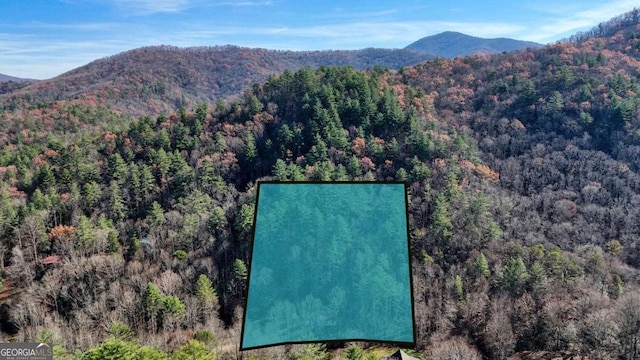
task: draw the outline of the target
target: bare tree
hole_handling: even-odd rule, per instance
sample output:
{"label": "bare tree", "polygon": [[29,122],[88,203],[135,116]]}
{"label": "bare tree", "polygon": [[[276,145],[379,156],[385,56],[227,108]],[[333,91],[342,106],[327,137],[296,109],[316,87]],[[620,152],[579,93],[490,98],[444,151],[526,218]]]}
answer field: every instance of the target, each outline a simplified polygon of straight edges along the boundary
{"label": "bare tree", "polygon": [[462,337],[452,337],[452,338],[439,342],[428,351],[430,355],[429,359],[440,360],[462,359],[467,360],[482,360],[483,358],[479,351],[475,347],[471,345]]}
{"label": "bare tree", "polygon": [[32,251],[33,259],[37,264],[38,261],[38,247],[43,241],[47,240],[47,235],[46,235],[44,219],[46,218],[46,212],[30,214],[24,218],[18,232],[28,241]]}
{"label": "bare tree", "polygon": [[624,297],[619,300],[618,307],[619,325],[620,329],[619,338],[622,359],[629,360],[636,360],[640,359],[640,291],[626,293]]}

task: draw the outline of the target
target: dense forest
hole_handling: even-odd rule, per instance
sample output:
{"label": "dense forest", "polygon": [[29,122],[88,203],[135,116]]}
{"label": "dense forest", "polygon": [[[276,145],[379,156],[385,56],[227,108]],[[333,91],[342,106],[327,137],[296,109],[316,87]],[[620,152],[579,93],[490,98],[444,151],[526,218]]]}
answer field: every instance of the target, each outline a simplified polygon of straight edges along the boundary
{"label": "dense forest", "polygon": [[527,359],[531,356],[587,355],[597,359],[639,359],[640,353],[640,40],[639,9],[597,27],[604,30],[535,50],[435,60],[395,71],[376,66],[368,70],[323,66],[283,72],[249,88],[236,98],[184,107],[172,113],[150,112],[134,119],[109,103],[75,102],[71,99],[34,100],[22,87],[2,110],[0,126],[0,331],[6,341],[54,341],[56,358],[81,359],[121,358],[196,359],[212,358],[375,359],[385,354],[365,343],[275,347],[239,353],[238,348],[257,182],[263,180],[399,180],[408,182],[417,343],[414,355],[430,359],[449,359],[455,354],[465,359]]}

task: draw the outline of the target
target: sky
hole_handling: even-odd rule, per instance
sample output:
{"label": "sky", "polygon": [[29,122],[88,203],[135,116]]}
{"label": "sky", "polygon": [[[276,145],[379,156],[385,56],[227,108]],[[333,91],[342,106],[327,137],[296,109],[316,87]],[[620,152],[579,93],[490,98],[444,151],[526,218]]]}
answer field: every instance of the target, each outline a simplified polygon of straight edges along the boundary
{"label": "sky", "polygon": [[371,0],[348,1],[328,0],[0,0],[0,73],[25,78],[44,79],[53,77],[97,59],[143,46],[170,45],[183,47],[224,45],[229,44],[248,47],[295,50],[360,49],[369,47],[402,48],[423,37],[446,31],[456,31],[484,38],[506,37],[543,43],[552,43],[638,7],[638,0],[400,0],[393,1]]}

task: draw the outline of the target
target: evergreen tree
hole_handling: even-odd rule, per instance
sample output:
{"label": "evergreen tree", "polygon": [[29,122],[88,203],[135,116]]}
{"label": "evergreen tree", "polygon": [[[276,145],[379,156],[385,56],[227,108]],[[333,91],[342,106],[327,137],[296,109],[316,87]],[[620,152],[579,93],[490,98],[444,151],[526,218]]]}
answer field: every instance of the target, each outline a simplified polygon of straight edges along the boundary
{"label": "evergreen tree", "polygon": [[124,202],[121,192],[120,186],[116,180],[112,180],[109,189],[109,193],[107,207],[110,218],[116,222],[124,220],[126,217],[126,213],[127,209]]}
{"label": "evergreen tree", "polygon": [[94,225],[91,222],[86,216],[83,215],[79,217],[78,222],[76,233],[78,238],[80,247],[86,249],[91,246],[92,246],[96,236]]}
{"label": "evergreen tree", "polygon": [[84,203],[86,204],[87,210],[91,211],[95,209],[99,202],[102,195],[102,190],[100,184],[94,181],[92,181],[83,185],[82,192],[82,198]]}
{"label": "evergreen tree", "polygon": [[287,166],[285,162],[281,159],[277,159],[275,164],[273,168],[273,174],[277,181],[287,181]]}
{"label": "evergreen tree", "polygon": [[242,280],[246,280],[248,273],[246,266],[242,260],[240,259],[236,259],[233,265],[234,275],[237,279]]}
{"label": "evergreen tree", "polygon": [[444,195],[440,195],[435,199],[434,209],[432,217],[432,230],[438,237],[443,238],[448,238],[453,234],[452,229],[453,226],[450,219],[449,215],[448,204],[446,200]]}
{"label": "evergreen tree", "polygon": [[146,318],[149,323],[151,327],[151,330],[155,332],[157,329],[158,321],[157,323],[158,317],[162,309],[164,301],[164,296],[157,286],[150,281],[142,295],[142,304],[145,312]]}
{"label": "evergreen tree", "polygon": [[209,349],[207,345],[195,339],[192,339],[188,341],[189,342],[173,353],[172,360],[210,360],[215,358],[215,352]]}
{"label": "evergreen tree", "polygon": [[110,156],[108,160],[109,168],[109,174],[112,180],[118,181],[118,184],[123,184],[127,180],[128,176],[128,169],[127,165],[122,157],[119,153],[115,153]]}
{"label": "evergreen tree", "polygon": [[158,202],[154,201],[151,206],[147,214],[147,219],[150,225],[155,226],[153,227],[160,228],[163,224],[165,219],[164,218],[164,212],[161,206]]}
{"label": "evergreen tree", "polygon": [[476,259],[474,263],[474,269],[476,274],[482,277],[487,278],[489,277],[490,273],[490,271],[488,263],[483,253],[480,253],[480,254]]}
{"label": "evergreen tree", "polygon": [[196,283],[195,290],[196,295],[201,302],[207,306],[210,306],[217,302],[218,298],[216,293],[211,282],[207,276],[201,273],[198,278]]}
{"label": "evergreen tree", "polygon": [[500,286],[515,295],[519,294],[523,289],[529,278],[529,276],[526,267],[522,258],[517,257],[515,258],[511,258],[503,270],[498,275],[498,282]]}

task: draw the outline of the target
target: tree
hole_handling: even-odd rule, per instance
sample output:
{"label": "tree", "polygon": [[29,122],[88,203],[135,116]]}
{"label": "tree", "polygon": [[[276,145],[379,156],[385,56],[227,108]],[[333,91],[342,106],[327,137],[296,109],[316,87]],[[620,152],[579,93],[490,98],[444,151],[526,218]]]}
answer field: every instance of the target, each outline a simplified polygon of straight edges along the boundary
{"label": "tree", "polygon": [[618,313],[620,332],[618,337],[621,346],[620,351],[622,358],[626,360],[635,360],[640,359],[640,295],[637,291],[633,293],[629,293],[623,298],[619,300],[618,307]]}
{"label": "tree", "polygon": [[128,173],[129,173],[127,165],[122,157],[119,153],[113,153],[109,158],[108,165],[109,163],[109,174],[111,177],[111,179],[117,181],[119,185],[124,183],[128,177]]}
{"label": "tree", "polygon": [[619,241],[617,240],[612,240],[608,242],[607,241],[606,247],[607,251],[614,257],[618,257],[621,253],[623,251],[623,247]]}
{"label": "tree", "polygon": [[359,360],[363,359],[364,353],[363,349],[355,345],[351,345],[350,347],[345,350],[345,356],[347,360]]}
{"label": "tree", "polygon": [[198,277],[196,284],[195,291],[196,295],[201,302],[207,307],[212,306],[218,299],[216,292],[213,287],[212,283],[206,275],[202,274]]}
{"label": "tree", "polygon": [[251,230],[253,225],[254,215],[254,204],[245,204],[242,205],[238,219],[236,222],[236,227],[244,236],[248,236],[248,235]]}
{"label": "tree", "polygon": [[399,181],[407,181],[408,177],[407,171],[403,168],[399,168],[396,172],[395,179]]}
{"label": "tree", "polygon": [[531,267],[529,274],[529,287],[534,293],[538,293],[545,289],[547,285],[547,278],[543,267],[540,262],[536,261]]}
{"label": "tree", "polygon": [[209,228],[216,233],[220,233],[227,225],[227,220],[225,212],[223,208],[217,205],[213,210],[208,222]]}
{"label": "tree", "polygon": [[181,316],[185,314],[186,308],[183,302],[176,296],[172,295],[173,296],[163,296],[162,301],[162,306],[163,314],[170,314],[176,316]]}
{"label": "tree", "polygon": [[304,344],[302,349],[295,353],[291,355],[291,360],[326,360],[330,358],[330,354],[326,350],[326,346],[322,344]]}
{"label": "tree", "polygon": [[38,248],[43,244],[48,245],[48,239],[45,231],[44,214],[40,212],[32,214],[30,214],[24,217],[20,228],[17,235],[20,238],[24,236],[29,242],[31,246],[34,261],[38,263]]}
{"label": "tree", "polygon": [[353,178],[358,177],[362,175],[362,169],[360,164],[360,160],[354,155],[350,159],[347,165],[347,171],[349,175]]}
{"label": "tree", "polygon": [[544,111],[546,115],[553,119],[558,119],[562,114],[564,107],[564,98],[562,94],[558,91],[553,91],[548,100],[545,106]]}
{"label": "tree", "polygon": [[480,254],[476,259],[474,263],[474,270],[477,275],[481,277],[488,278],[490,274],[490,272],[489,265],[483,253],[480,253]]}
{"label": "tree", "polygon": [[94,181],[83,184],[82,191],[83,201],[86,205],[87,210],[91,211],[94,210],[100,199],[102,194],[102,190],[100,185]]}
{"label": "tree", "polygon": [[171,358],[173,360],[210,360],[215,358],[215,352],[209,349],[207,345],[195,339],[191,339],[184,345],[179,349],[174,352]]}
{"label": "tree", "polygon": [[132,260],[134,259],[141,249],[141,245],[139,239],[135,236],[134,236],[130,238],[129,244],[126,255],[126,259],[128,260]]}
{"label": "tree", "polygon": [[107,246],[106,251],[110,253],[113,253],[117,252],[120,245],[118,238],[118,231],[112,229],[108,231],[107,236]]}
{"label": "tree", "polygon": [[234,275],[237,279],[241,280],[245,280],[247,279],[248,273],[246,266],[242,260],[237,258],[234,262],[233,267]]}
{"label": "tree", "polygon": [[288,176],[289,180],[294,181],[301,181],[305,180],[305,176],[303,170],[297,164],[293,163],[292,163],[287,166]]}
{"label": "tree", "polygon": [[448,209],[448,204],[446,200],[444,195],[441,194],[436,198],[434,206],[434,210],[432,216],[432,229],[435,235],[441,238],[448,238],[453,234],[452,229],[453,226],[450,219]]}
{"label": "tree", "polygon": [[613,290],[612,292],[613,298],[617,299],[621,297],[624,292],[624,282],[620,276],[621,275],[615,274],[613,276]]}
{"label": "tree", "polygon": [[92,246],[96,237],[95,228],[93,224],[86,216],[82,215],[78,220],[78,222],[76,234],[78,238],[78,243],[79,247],[85,250]]}
{"label": "tree", "polygon": [[149,282],[142,296],[142,302],[143,308],[145,312],[145,317],[147,321],[152,332],[157,332],[161,323],[160,321],[161,311],[163,310],[164,302],[164,294],[160,291],[156,285],[151,282]]}
{"label": "tree", "polygon": [[518,257],[514,258],[511,258],[503,270],[498,275],[498,283],[501,287],[514,294],[519,294],[523,289],[529,277],[526,267],[522,258]]}
{"label": "tree", "polygon": [[130,328],[125,324],[119,321],[114,321],[109,327],[107,331],[110,335],[117,339],[127,341],[131,339],[134,335]]}
{"label": "tree", "polygon": [[169,360],[168,356],[159,350],[147,346],[141,347],[137,342],[130,342],[115,338],[108,338],[97,347],[89,350],[82,355],[82,360],[165,360]]}
{"label": "tree", "polygon": [[492,359],[505,359],[513,353],[515,342],[515,338],[509,317],[504,308],[505,307],[494,303],[493,308],[483,332],[483,339],[488,349]]}
{"label": "tree", "polygon": [[285,162],[281,159],[277,159],[275,164],[273,168],[273,174],[277,181],[286,181],[287,179],[287,166]]}
{"label": "tree", "polygon": [[258,152],[253,134],[251,132],[247,132],[245,138],[244,159],[246,164],[250,169],[254,166],[257,160]]}
{"label": "tree", "polygon": [[110,218],[115,221],[123,221],[126,217],[126,213],[127,209],[125,205],[124,200],[122,196],[120,187],[116,181],[112,180],[110,184],[109,191],[109,195],[107,203],[107,207]]}
{"label": "tree", "polygon": [[147,219],[150,225],[151,225],[157,228],[160,228],[163,224],[165,220],[164,217],[164,212],[162,208],[158,202],[154,201],[152,205],[147,214]]}

